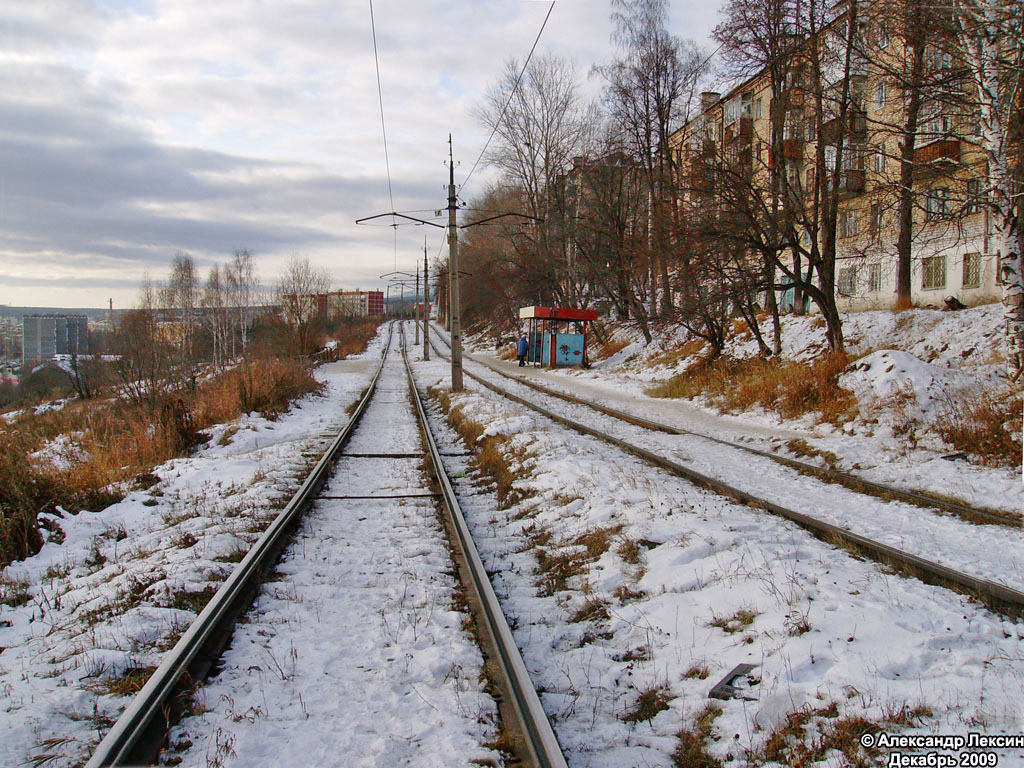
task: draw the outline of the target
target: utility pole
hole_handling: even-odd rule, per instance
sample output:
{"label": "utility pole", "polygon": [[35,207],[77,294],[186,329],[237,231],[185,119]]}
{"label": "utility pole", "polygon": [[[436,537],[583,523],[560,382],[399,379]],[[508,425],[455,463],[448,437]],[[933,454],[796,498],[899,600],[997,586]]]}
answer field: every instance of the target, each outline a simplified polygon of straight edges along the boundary
{"label": "utility pole", "polygon": [[419,346],[419,332],[420,312],[419,289],[420,285],[419,280],[419,268],[417,264],[415,283],[414,306],[414,318],[415,336],[414,345]]}
{"label": "utility pole", "polygon": [[459,280],[457,227],[456,216],[457,208],[456,189],[454,181],[454,168],[451,133],[449,136],[449,163],[450,177],[448,203],[449,223],[449,260],[451,347],[451,371],[452,383],[451,388],[453,392],[462,392],[463,385]]}
{"label": "utility pole", "polygon": [[428,327],[430,311],[429,302],[429,273],[427,247],[425,238],[424,249],[424,306],[423,329],[423,359],[427,361],[430,359],[429,352]]}

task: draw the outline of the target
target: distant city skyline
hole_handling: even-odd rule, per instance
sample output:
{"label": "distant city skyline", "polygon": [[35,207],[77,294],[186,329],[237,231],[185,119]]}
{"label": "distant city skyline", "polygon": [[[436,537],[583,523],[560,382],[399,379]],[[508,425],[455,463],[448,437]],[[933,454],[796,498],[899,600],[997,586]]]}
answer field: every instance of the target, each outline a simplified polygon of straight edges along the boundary
{"label": "distant city skyline", "polygon": [[[443,251],[443,232],[423,227],[356,226],[355,218],[392,210],[381,129],[369,4],[311,0],[300,5],[236,0],[214,3],[197,0],[49,0],[37,3],[9,3],[0,8],[0,26],[7,30],[0,71],[0,304],[58,308],[132,306],[144,274],[162,280],[176,251],[191,252],[203,272],[229,259],[235,248],[250,248],[263,283],[272,284],[290,254],[304,256],[328,273],[334,288],[382,289],[378,276],[396,268],[409,271],[422,256],[425,233],[431,258]],[[529,0],[488,0],[481,2],[374,0],[374,11],[394,209],[430,212],[444,206],[448,133],[452,132],[459,184],[482,151],[488,133],[470,116],[511,58],[525,59],[551,4]],[[608,2],[561,0],[556,4],[537,50],[575,59],[585,91],[596,97],[602,84],[589,70],[613,57]],[[717,18],[717,4],[674,4],[670,31],[705,45]],[[481,168],[461,194],[467,202],[484,191],[494,174]]]}

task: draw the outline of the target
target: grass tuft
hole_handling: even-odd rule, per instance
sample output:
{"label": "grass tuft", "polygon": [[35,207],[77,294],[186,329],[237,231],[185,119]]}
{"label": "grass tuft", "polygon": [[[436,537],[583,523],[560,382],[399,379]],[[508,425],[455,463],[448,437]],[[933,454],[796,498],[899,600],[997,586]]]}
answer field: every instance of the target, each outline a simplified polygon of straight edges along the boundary
{"label": "grass tuft", "polygon": [[965,453],[984,465],[996,467],[1010,467],[1020,465],[1021,447],[1019,432],[1022,421],[1022,397],[1009,395],[1002,397],[980,397],[949,402],[935,425],[941,437],[958,451]]}
{"label": "grass tuft", "polygon": [[838,377],[851,361],[844,354],[828,354],[809,364],[790,360],[750,358],[740,360],[723,357],[703,362],[659,385],[646,391],[653,397],[680,398],[706,397],[726,411],[745,411],[757,406],[776,412],[788,420],[814,412],[821,421],[840,423],[847,421],[854,412],[855,400],[853,394],[839,386]]}
{"label": "grass tuft", "polygon": [[665,684],[660,684],[641,691],[633,708],[622,717],[622,721],[631,723],[648,722],[661,712],[669,709],[669,703],[673,697],[669,687]]}

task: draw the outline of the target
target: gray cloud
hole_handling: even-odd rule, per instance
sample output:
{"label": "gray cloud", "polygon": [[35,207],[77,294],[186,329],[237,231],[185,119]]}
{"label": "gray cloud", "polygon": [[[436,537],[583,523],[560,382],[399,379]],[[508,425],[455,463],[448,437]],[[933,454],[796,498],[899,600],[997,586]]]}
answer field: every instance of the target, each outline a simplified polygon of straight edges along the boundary
{"label": "gray cloud", "polygon": [[[96,304],[86,297],[119,291],[129,299],[144,268],[159,276],[176,250],[188,250],[205,266],[226,258],[236,246],[252,248],[264,277],[274,275],[290,252],[308,255],[341,285],[367,287],[396,264],[410,268],[422,255],[424,233],[433,258],[442,240],[433,228],[356,227],[354,219],[390,209],[367,5],[323,0],[270,4],[259,0],[43,0],[0,7],[0,302],[49,304],[58,289],[69,305]],[[500,0],[454,3],[449,0],[374,0],[395,208],[431,210],[445,205],[447,134],[452,132],[462,172],[468,172],[487,136],[470,112],[510,57],[524,57],[547,10],[547,3]],[[576,58],[582,73],[609,56],[607,6],[586,0],[562,0],[555,9],[540,48]],[[686,8],[687,22],[715,12]],[[489,171],[480,169],[472,190],[482,190]],[[600,84],[584,78],[587,88],[596,95]]]}

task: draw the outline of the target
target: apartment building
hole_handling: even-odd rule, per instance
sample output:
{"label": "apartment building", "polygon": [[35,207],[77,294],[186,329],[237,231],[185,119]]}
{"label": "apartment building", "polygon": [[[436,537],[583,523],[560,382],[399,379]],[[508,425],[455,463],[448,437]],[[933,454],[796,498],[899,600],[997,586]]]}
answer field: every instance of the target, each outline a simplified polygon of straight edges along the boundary
{"label": "apartment building", "polygon": [[[885,23],[866,14],[857,29],[858,49],[851,57],[848,107],[844,120],[826,115],[819,134],[811,112],[816,92],[825,92],[826,112],[831,102],[828,83],[817,89],[808,80],[808,68],[801,65],[801,46],[830,44],[827,40],[806,41],[794,47],[793,62],[773,104],[770,74],[765,69],[724,94],[709,92],[702,95],[700,113],[675,132],[672,142],[680,174],[682,195],[691,202],[713,206],[721,192],[714,182],[715,167],[744,168],[752,186],[769,194],[773,164],[781,162],[784,194],[804,197],[802,205],[812,207],[817,152],[822,149],[827,169],[839,158],[836,281],[837,304],[840,310],[891,308],[897,303],[897,249],[902,135],[907,101],[898,81],[891,76],[908,54],[902,39],[892,35]],[[911,255],[911,302],[923,306],[941,306],[950,295],[968,306],[1000,299],[997,257],[991,246],[992,227],[983,197],[986,184],[985,157],[976,147],[980,124],[969,108],[949,106],[956,101],[923,99],[912,162],[914,199]],[[951,71],[955,64],[941,46],[928,46],[924,71]],[[772,157],[772,120],[782,120],[781,158]],[[838,40],[846,37],[843,17],[838,14],[832,30]],[[804,246],[810,246],[811,235],[804,229],[798,233]]]}
{"label": "apartment building", "polygon": [[85,354],[88,350],[88,318],[84,315],[26,315],[23,319],[23,332],[22,355],[24,364],[52,359],[57,354]]}

